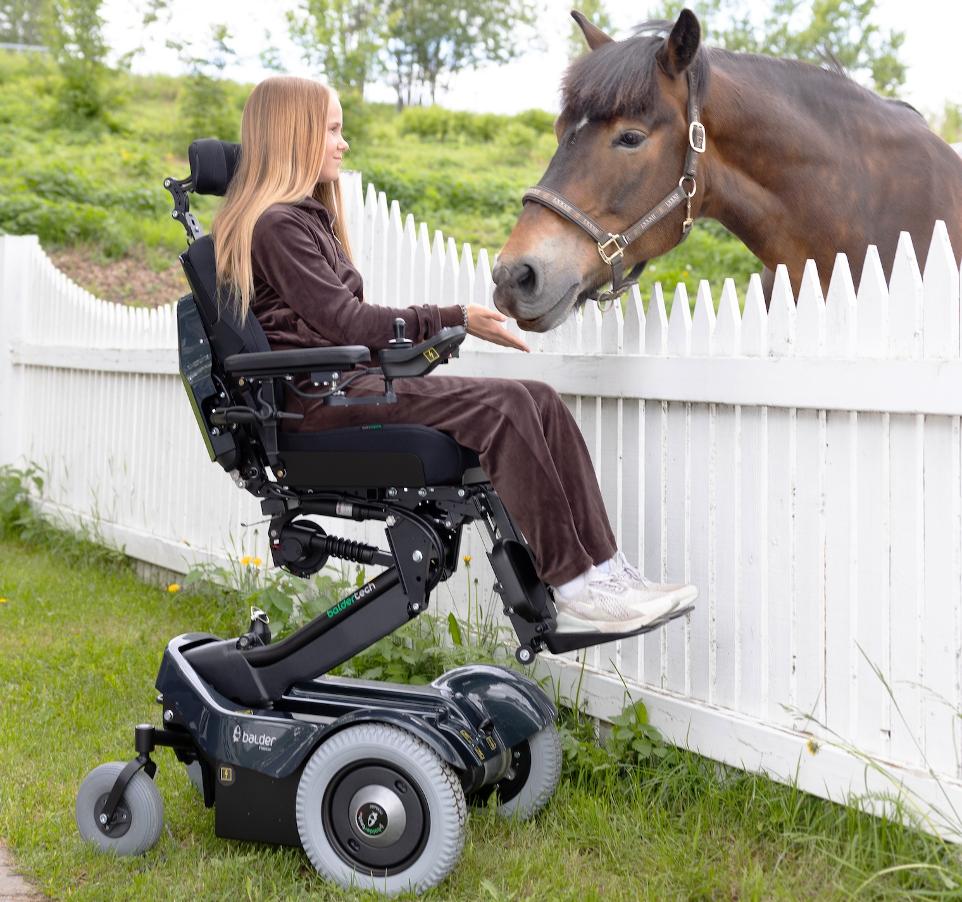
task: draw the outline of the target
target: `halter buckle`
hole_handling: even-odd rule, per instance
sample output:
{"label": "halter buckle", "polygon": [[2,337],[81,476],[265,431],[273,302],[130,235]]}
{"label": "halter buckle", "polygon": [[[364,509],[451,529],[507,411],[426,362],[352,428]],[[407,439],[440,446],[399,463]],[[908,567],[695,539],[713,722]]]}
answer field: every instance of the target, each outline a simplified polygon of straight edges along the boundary
{"label": "halter buckle", "polygon": [[694,120],[689,125],[689,144],[692,150],[698,153],[704,153],[707,145],[707,134],[704,126],[699,120]]}
{"label": "halter buckle", "polygon": [[[609,238],[604,242],[598,242],[598,252],[605,264],[611,265],[623,256],[625,250],[618,241],[622,236],[609,233]],[[614,252],[609,253],[609,247],[614,244]]]}

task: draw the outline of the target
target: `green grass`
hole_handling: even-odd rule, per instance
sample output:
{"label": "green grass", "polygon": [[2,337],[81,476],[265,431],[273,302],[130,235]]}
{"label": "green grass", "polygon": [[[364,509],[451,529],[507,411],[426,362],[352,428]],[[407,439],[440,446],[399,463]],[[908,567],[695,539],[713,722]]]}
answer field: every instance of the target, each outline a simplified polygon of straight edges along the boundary
{"label": "green grass", "polygon": [[[57,121],[57,71],[45,57],[0,51],[0,232],[38,234],[44,247],[82,247],[96,258],[135,257],[155,270],[170,264],[184,244],[183,230],[169,219],[170,199],[160,184],[165,176],[187,175],[184,95],[187,79],[114,72],[109,81],[113,99],[107,122],[83,129]],[[493,256],[503,244],[520,213],[523,189],[538,182],[556,147],[549,115],[536,111],[509,118],[414,109],[399,115],[390,105],[346,103],[345,128],[353,146],[347,163],[414,217],[477,250],[483,247]],[[640,286],[646,297],[653,281],[660,280],[673,292],[676,281],[685,281],[693,302],[699,278],[718,284],[725,275],[735,277],[742,288],[759,265],[738,241],[716,224],[699,223],[687,241],[648,267]],[[217,116],[224,140],[237,140],[242,107],[251,86],[224,81],[224,106]],[[198,196],[191,203],[203,226],[208,227],[219,199]],[[439,121],[451,127],[431,130]]]}
{"label": "green grass", "polygon": [[[314,874],[301,851],[219,840],[214,836],[212,813],[204,809],[172,755],[161,749],[157,780],[166,808],[166,826],[157,847],[139,859],[117,859],[96,853],[82,843],[73,824],[74,792],[87,771],[101,762],[132,757],[132,725],[142,721],[159,722],[152,681],[167,637],[192,629],[223,630],[235,614],[206,602],[142,584],[128,568],[63,555],[70,548],[49,539],[41,545],[0,539],[0,645],[0,831],[24,872],[45,892],[60,899],[309,899],[366,898],[341,894]],[[722,899],[959,898],[962,893],[960,850],[921,834],[683,752],[673,751],[640,767],[593,770],[580,758],[567,758],[564,780],[548,809],[532,823],[503,823],[489,810],[473,811],[464,855],[452,877],[425,898],[450,900],[507,899]],[[564,730],[570,738],[590,734],[587,722],[569,717]]]}

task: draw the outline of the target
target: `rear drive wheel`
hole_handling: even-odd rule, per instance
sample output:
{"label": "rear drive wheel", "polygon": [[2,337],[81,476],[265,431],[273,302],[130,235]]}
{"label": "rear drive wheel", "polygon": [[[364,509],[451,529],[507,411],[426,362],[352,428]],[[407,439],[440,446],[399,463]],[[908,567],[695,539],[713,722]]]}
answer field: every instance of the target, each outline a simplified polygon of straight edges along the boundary
{"label": "rear drive wheel", "polygon": [[312,755],[299,781],[296,804],[296,816],[301,842],[313,865],[322,874],[342,886],[368,888],[390,895],[409,890],[420,893],[442,882],[455,865],[463,848],[467,812],[461,784],[455,772],[424,742],[403,730],[386,724],[368,723],[346,728],[323,743]]}
{"label": "rear drive wheel", "polygon": [[90,772],[80,786],[76,801],[75,814],[77,826],[82,837],[105,851],[112,851],[121,856],[139,855],[151,848],[159,839],[163,823],[163,802],[153,780],[142,770],[136,772],[126,787],[113,818],[109,824],[100,824],[101,812],[117,778],[126,766],[124,762],[112,762],[99,766]]}
{"label": "rear drive wheel", "polygon": [[557,726],[552,722],[510,749],[511,761],[507,774],[501,780],[489,787],[485,787],[471,799],[473,803],[483,805],[492,794],[497,796],[496,812],[503,817],[516,817],[523,820],[530,819],[547,804],[557,788],[562,768],[562,750]]}

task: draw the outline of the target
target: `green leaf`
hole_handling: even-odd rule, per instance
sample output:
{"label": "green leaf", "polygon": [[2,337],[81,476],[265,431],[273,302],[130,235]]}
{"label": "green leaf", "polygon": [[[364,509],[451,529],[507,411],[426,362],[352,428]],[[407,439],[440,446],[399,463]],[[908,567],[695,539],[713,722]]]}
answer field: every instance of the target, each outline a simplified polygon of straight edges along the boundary
{"label": "green leaf", "polygon": [[463,640],[459,624],[453,612],[450,612],[447,619],[448,632],[454,645],[459,647],[463,645]]}

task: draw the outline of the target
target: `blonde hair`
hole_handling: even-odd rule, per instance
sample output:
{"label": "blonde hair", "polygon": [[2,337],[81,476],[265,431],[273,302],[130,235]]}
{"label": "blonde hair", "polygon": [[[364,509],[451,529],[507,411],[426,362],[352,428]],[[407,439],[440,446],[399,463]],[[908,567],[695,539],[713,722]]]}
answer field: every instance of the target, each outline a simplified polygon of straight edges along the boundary
{"label": "blonde hair", "polygon": [[317,183],[326,152],[328,111],[332,90],[313,80],[288,76],[275,76],[262,81],[254,88],[245,105],[242,120],[240,161],[227,191],[223,205],[215,217],[211,228],[215,251],[217,283],[220,297],[234,297],[241,320],[246,318],[254,292],[251,247],[255,223],[266,209],[276,203],[295,203],[309,196],[321,202],[332,215],[334,232],[350,258],[350,247],[343,221],[339,182]]}

